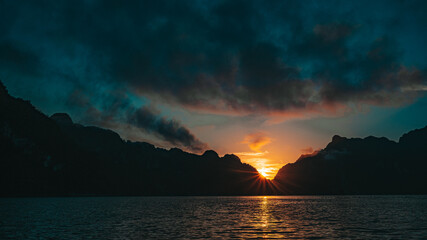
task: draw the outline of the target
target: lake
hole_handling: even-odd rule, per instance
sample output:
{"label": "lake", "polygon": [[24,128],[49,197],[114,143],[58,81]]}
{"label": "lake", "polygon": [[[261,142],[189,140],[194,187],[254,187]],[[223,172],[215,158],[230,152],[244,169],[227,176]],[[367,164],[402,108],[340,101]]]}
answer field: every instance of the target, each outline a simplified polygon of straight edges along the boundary
{"label": "lake", "polygon": [[346,238],[369,239],[375,238],[398,239],[427,239],[427,196],[268,196],[266,197],[92,197],[70,198],[8,198],[0,199],[0,239],[119,239],[176,238],[277,238],[283,239],[320,238]]}

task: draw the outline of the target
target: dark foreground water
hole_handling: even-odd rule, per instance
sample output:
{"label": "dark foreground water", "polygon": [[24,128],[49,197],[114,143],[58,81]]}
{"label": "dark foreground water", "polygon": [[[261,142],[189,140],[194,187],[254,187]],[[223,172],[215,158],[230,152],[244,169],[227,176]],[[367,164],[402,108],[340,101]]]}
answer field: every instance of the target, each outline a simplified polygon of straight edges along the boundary
{"label": "dark foreground water", "polygon": [[176,238],[291,238],[346,238],[369,239],[375,238],[396,239],[427,239],[427,196],[323,196],[293,197],[272,197],[109,197],[79,198],[36,198],[0,199],[0,239],[119,239]]}

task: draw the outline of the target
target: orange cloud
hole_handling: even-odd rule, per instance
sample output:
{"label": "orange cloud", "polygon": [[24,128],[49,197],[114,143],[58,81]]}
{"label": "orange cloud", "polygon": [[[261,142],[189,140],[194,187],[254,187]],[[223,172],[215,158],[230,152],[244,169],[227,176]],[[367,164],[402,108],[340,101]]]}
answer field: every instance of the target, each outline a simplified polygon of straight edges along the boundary
{"label": "orange cloud", "polygon": [[246,135],[242,143],[247,144],[250,148],[252,150],[258,152],[260,152],[260,149],[264,146],[270,143],[272,139],[262,132],[256,132]]}
{"label": "orange cloud", "polygon": [[235,155],[242,156],[262,156],[269,153],[268,151],[263,151],[265,152],[240,152],[234,153]]}

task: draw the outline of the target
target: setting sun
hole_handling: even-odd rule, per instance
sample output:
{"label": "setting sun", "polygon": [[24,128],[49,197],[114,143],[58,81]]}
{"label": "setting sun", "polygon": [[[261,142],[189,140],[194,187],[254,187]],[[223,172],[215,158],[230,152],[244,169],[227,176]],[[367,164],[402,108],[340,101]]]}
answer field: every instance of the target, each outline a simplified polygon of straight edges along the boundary
{"label": "setting sun", "polygon": [[276,174],[281,167],[281,163],[276,163],[277,160],[272,160],[269,156],[274,157],[274,155],[267,155],[271,153],[267,152],[260,152],[256,153],[252,152],[240,152],[234,153],[243,161],[241,162],[247,163],[251,165],[263,176],[268,179],[273,179]]}
{"label": "setting sun", "polygon": [[258,171],[262,176],[267,177],[268,177],[268,174],[266,169],[259,169]]}

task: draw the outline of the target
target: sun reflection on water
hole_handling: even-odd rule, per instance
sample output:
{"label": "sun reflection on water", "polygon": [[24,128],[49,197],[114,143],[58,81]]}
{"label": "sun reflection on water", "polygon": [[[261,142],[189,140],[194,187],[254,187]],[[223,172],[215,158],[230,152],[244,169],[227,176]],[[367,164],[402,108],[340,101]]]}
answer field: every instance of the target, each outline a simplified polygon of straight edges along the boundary
{"label": "sun reflection on water", "polygon": [[4,220],[0,226],[0,239],[35,239],[43,238],[50,239],[79,239],[83,238],[94,239],[194,239],[228,239],[232,238],[243,239],[258,238],[275,239],[312,239],[316,238],[337,239],[376,239],[380,238],[393,239],[423,239],[427,232],[423,224],[427,221],[427,200],[425,196],[260,196],[223,197],[124,197],[74,198],[0,199],[0,212]]}

